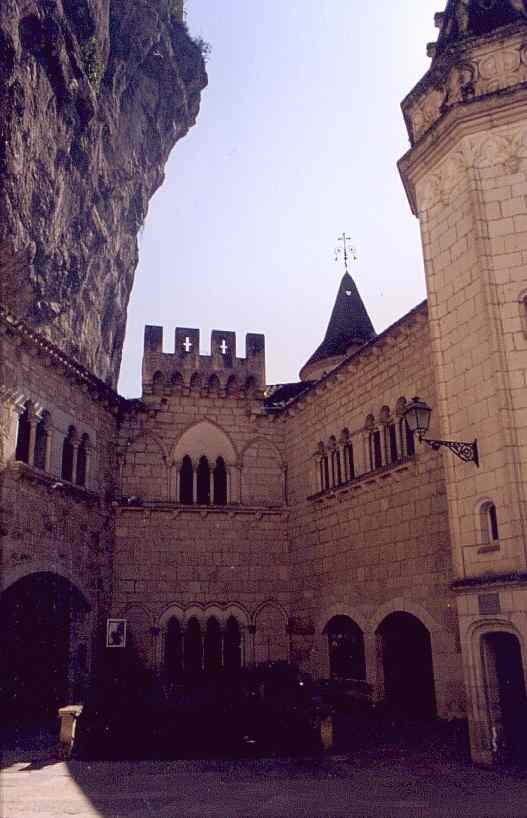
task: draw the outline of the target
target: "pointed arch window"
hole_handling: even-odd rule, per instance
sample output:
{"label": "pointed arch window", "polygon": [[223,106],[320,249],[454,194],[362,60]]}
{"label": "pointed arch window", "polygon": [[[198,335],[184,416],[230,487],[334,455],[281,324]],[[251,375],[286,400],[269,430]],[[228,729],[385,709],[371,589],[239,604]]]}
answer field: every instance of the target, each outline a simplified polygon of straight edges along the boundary
{"label": "pointed arch window", "polygon": [[16,450],[16,460],[28,463],[29,459],[30,431],[30,423],[29,418],[31,405],[30,401],[27,401],[24,406],[24,410],[19,417]]}
{"label": "pointed arch window", "polygon": [[206,505],[210,504],[210,475],[209,462],[207,457],[203,455],[199,461],[197,472],[197,504]]}
{"label": "pointed arch window", "polygon": [[187,455],[185,455],[180,469],[180,503],[187,505],[193,505],[193,480],[194,476],[193,471],[193,466],[191,458]]}
{"label": "pointed arch window", "polygon": [[217,458],[213,477],[214,501],[214,505],[218,505],[222,506],[227,504],[227,472],[224,459],[221,456]]}
{"label": "pointed arch window", "polygon": [[73,483],[74,460],[75,458],[74,443],[76,436],[76,430],[74,426],[70,426],[66,437],[64,440],[62,451],[62,462],[61,475],[63,479]]}

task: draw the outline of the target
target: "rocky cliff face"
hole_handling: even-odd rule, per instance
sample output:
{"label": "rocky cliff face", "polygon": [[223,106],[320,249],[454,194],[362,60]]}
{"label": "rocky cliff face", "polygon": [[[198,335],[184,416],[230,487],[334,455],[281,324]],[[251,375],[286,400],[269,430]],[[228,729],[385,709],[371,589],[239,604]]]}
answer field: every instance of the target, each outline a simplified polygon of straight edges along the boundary
{"label": "rocky cliff face", "polygon": [[[201,93],[207,81],[202,54],[181,23],[181,3],[176,0],[0,0],[0,298],[8,307],[113,386],[117,381],[126,321],[126,311],[138,257],[137,233],[144,220],[150,197],[162,182],[164,167],[171,149],[196,121]],[[9,260],[22,254],[31,260],[23,269]]]}

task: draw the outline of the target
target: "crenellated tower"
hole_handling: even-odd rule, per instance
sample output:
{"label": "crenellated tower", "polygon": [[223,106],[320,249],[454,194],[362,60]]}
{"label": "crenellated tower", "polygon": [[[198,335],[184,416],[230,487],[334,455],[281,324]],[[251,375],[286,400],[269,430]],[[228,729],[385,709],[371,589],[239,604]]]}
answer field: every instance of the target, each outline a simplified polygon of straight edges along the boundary
{"label": "crenellated tower", "polygon": [[200,330],[192,328],[176,328],[174,353],[163,353],[163,327],[145,326],[142,374],[143,395],[172,393],[175,389],[188,394],[191,390],[206,395],[249,397],[263,400],[265,385],[265,338],[263,334],[247,333],[244,358],[236,358],[236,333],[229,331],[213,330],[211,334],[211,355],[200,355]]}
{"label": "crenellated tower", "polygon": [[[450,528],[468,703],[473,758],[488,765],[515,751],[514,723],[525,710],[525,655],[521,646],[527,644],[527,66],[527,9],[523,0],[450,0],[444,13],[436,15],[439,40],[428,48],[433,61],[429,71],[401,104],[412,147],[398,164],[412,209],[420,220],[438,401],[434,407],[444,440],[479,441],[480,468],[445,454]],[[514,673],[516,704],[513,708],[503,687],[506,673]]]}

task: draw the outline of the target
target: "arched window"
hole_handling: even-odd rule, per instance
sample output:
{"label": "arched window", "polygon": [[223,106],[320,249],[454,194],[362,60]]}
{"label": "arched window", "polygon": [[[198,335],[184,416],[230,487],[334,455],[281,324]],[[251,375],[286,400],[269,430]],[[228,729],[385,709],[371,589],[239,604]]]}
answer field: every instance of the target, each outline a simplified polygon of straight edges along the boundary
{"label": "arched window", "polygon": [[189,621],[186,628],[184,636],[184,664],[185,672],[194,675],[200,674],[202,670],[202,640],[200,624],[196,617],[192,617]]}
{"label": "arched window", "polygon": [[241,648],[241,634],[239,624],[234,616],[230,616],[226,624],[224,636],[224,668],[229,673],[235,673],[239,671],[242,663]]}
{"label": "arched window", "polygon": [[180,501],[182,504],[189,505],[193,504],[193,467],[191,458],[186,454],[183,459],[180,471]]}
{"label": "arched window", "polygon": [[214,488],[214,505],[227,505],[227,473],[224,459],[221,456],[217,458],[213,476]]}
{"label": "arched window", "polygon": [[219,379],[217,375],[213,374],[209,379],[208,384],[209,393],[214,394],[218,394],[220,390],[220,383]]}
{"label": "arched window", "polygon": [[353,445],[351,441],[348,441],[344,447],[345,470],[347,476],[347,480],[352,480],[355,476],[355,467],[354,460]]}
{"label": "arched window", "polygon": [[200,374],[196,372],[192,376],[190,380],[190,387],[191,391],[199,391],[201,387],[201,379]]}
{"label": "arched window", "polygon": [[480,507],[481,540],[483,544],[495,543],[499,541],[499,533],[496,506],[492,501],[485,501]]}
{"label": "arched window", "polygon": [[64,440],[62,451],[62,464],[61,475],[63,479],[73,483],[74,476],[73,472],[74,464],[74,443],[76,436],[76,430],[74,426],[70,426],[66,437]]}
{"label": "arched window", "polygon": [[394,463],[398,461],[397,430],[394,422],[389,422],[385,427],[385,442],[387,455],[389,463]]}
{"label": "arched window", "polygon": [[216,674],[221,667],[221,630],[218,620],[214,617],[210,617],[207,622],[204,646],[204,668],[207,674]]}
{"label": "arched window", "polygon": [[379,430],[375,430],[369,433],[369,439],[370,463],[371,471],[382,467],[382,458],[381,435]]}
{"label": "arched window", "polygon": [[50,420],[50,416],[48,412],[44,411],[40,420],[36,427],[34,458],[34,466],[39,469],[45,470],[46,466],[46,460],[48,433],[48,429]]}
{"label": "arched window", "polygon": [[80,444],[78,448],[77,456],[76,477],[76,482],[78,486],[86,486],[87,475],[88,453],[90,444],[89,435],[86,433],[82,435]]}
{"label": "arched window", "polygon": [[182,669],[182,633],[180,623],[175,617],[171,617],[168,623],[165,641],[165,673],[169,689],[172,689],[181,677]]}
{"label": "arched window", "polygon": [[28,463],[29,459],[30,426],[29,417],[31,406],[31,402],[27,401],[24,406],[24,410],[19,417],[16,450],[16,460]]}
{"label": "arched window", "polygon": [[226,395],[231,396],[236,395],[238,391],[238,387],[237,380],[235,375],[231,375],[227,381],[226,390]]}
{"label": "arched window", "polygon": [[199,461],[197,472],[197,504],[206,505],[210,504],[210,476],[209,463],[206,456],[202,456]]}
{"label": "arched window", "polygon": [[414,435],[411,431],[405,418],[403,417],[400,422],[400,432],[401,440],[405,448],[406,456],[411,457],[415,455],[415,446]]}

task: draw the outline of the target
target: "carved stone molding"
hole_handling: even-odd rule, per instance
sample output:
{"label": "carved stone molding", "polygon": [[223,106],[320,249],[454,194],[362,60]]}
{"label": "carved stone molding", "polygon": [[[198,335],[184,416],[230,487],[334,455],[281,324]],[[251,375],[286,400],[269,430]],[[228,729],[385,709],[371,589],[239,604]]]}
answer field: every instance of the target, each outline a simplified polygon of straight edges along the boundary
{"label": "carved stone molding", "polygon": [[451,108],[494,93],[516,88],[527,82],[527,38],[523,30],[506,40],[496,35],[474,43],[473,39],[459,45],[449,53],[444,55],[404,101],[402,105],[412,146],[423,137]]}

